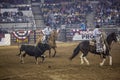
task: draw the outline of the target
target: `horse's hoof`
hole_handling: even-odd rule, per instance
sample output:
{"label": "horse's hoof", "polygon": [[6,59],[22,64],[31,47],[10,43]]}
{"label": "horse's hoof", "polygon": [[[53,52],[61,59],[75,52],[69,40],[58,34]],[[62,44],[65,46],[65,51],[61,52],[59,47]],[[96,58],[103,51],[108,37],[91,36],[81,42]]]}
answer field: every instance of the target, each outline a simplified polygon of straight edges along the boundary
{"label": "horse's hoof", "polygon": [[111,66],[112,66],[112,64],[108,64]]}
{"label": "horse's hoof", "polygon": [[100,66],[103,66],[103,63],[100,63]]}
{"label": "horse's hoof", "polygon": [[81,65],[85,63],[83,62],[80,63]]}

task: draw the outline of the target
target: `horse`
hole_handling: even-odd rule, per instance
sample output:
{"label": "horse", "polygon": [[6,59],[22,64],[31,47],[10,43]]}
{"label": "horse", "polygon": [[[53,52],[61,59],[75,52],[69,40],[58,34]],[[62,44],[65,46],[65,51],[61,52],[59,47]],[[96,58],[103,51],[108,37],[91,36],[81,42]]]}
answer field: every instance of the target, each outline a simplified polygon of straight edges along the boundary
{"label": "horse", "polygon": [[45,56],[43,55],[46,50],[50,49],[50,46],[48,44],[44,44],[38,43],[36,46],[32,45],[28,45],[22,44],[20,48],[20,53],[17,55],[20,56],[21,62],[22,63],[24,63],[24,59],[26,55],[33,56],[35,57],[36,63],[37,65],[38,63],[38,57],[41,57],[42,59],[42,63],[45,59]]}
{"label": "horse", "polygon": [[104,51],[102,52],[96,52],[96,46],[95,45],[91,45],[89,40],[87,40],[80,42],[77,46],[73,51],[73,53],[70,57],[69,59],[71,60],[78,55],[78,54],[81,50],[82,53],[80,57],[81,59],[81,64],[85,63],[84,62],[84,60],[87,64],[88,66],[89,64],[89,62],[86,57],[90,51],[92,54],[102,55],[103,60],[102,61],[100,64],[100,66],[103,66],[105,61],[106,61],[106,56],[109,56],[109,65],[112,65],[112,55],[111,57],[110,53],[112,42],[118,42],[117,34],[114,32],[113,32],[111,33],[107,36],[105,40],[107,44],[107,45],[104,46]]}
{"label": "horse", "polygon": [[[47,44],[50,46],[50,49],[48,49],[49,50],[49,57],[51,57],[51,49],[53,49],[54,50],[54,54],[52,55],[52,57],[55,57],[56,56],[56,53],[57,51],[56,51],[57,46],[56,45],[57,36],[58,36],[58,30],[54,30],[51,33],[50,37],[48,38],[48,43]],[[36,43],[36,46],[38,43],[41,43],[44,44],[44,43],[42,43],[42,39],[44,35],[42,34],[39,35],[39,36]],[[45,43],[46,44],[46,43]]]}

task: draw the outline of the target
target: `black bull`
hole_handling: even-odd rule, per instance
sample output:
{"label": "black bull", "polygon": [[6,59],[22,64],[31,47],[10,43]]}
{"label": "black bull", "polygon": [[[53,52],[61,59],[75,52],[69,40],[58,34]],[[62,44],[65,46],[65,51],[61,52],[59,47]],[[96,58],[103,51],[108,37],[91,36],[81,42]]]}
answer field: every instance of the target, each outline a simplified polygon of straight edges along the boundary
{"label": "black bull", "polygon": [[38,57],[41,57],[42,59],[42,63],[44,61],[45,57],[44,55],[43,55],[45,51],[50,49],[50,46],[48,44],[44,44],[40,43],[39,44],[35,46],[31,45],[21,45],[20,49],[20,53],[17,55],[20,56],[21,62],[24,63],[24,58],[26,55],[26,54],[30,56],[34,56],[36,61],[36,64],[38,64]]}

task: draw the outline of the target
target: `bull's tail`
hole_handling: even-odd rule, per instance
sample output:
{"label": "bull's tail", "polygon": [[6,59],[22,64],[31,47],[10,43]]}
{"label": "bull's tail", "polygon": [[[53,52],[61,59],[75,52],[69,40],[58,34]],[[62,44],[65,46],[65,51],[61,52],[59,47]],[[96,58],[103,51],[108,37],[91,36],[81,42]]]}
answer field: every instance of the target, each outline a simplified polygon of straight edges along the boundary
{"label": "bull's tail", "polygon": [[21,49],[19,54],[16,55],[19,56],[21,55]]}
{"label": "bull's tail", "polygon": [[16,55],[19,56],[20,56],[22,51],[22,44],[19,49],[19,54]]}
{"label": "bull's tail", "polygon": [[80,43],[74,50],[72,56],[68,59],[72,60],[75,56],[76,57],[80,51]]}
{"label": "bull's tail", "polygon": [[21,49],[18,55],[17,53],[17,56],[20,56],[21,54]]}

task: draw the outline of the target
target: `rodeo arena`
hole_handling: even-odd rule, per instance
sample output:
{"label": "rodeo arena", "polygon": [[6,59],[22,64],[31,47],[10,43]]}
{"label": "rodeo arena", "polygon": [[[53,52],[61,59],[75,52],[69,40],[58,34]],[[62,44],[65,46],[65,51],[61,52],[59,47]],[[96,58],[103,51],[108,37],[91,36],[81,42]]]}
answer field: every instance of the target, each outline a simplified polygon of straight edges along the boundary
{"label": "rodeo arena", "polygon": [[[0,80],[120,80],[120,0],[0,0]],[[95,27],[101,33],[99,39],[94,37],[94,33]],[[45,29],[49,30],[51,29],[50,35],[45,34]],[[101,51],[97,51],[98,48]]]}

